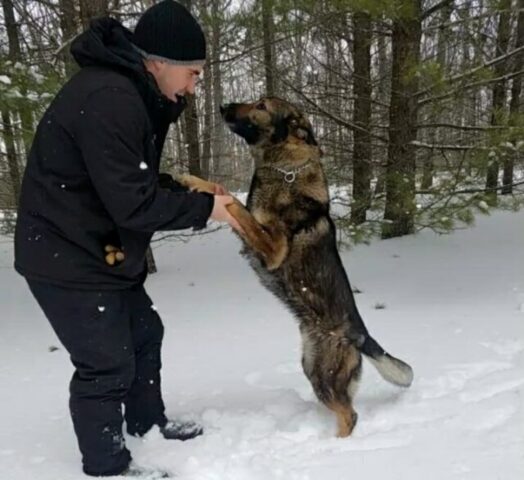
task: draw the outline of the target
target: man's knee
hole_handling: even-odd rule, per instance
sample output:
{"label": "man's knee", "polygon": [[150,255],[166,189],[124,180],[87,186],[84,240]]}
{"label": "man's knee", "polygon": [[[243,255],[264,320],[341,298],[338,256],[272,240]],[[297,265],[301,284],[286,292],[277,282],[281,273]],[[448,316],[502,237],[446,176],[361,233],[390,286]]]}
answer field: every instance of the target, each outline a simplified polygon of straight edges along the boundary
{"label": "man's knee", "polygon": [[135,358],[133,354],[128,354],[119,358],[115,358],[113,362],[108,362],[103,365],[90,366],[84,365],[76,365],[76,370],[71,381],[70,388],[71,394],[77,397],[108,399],[124,398],[134,381],[135,377]]}

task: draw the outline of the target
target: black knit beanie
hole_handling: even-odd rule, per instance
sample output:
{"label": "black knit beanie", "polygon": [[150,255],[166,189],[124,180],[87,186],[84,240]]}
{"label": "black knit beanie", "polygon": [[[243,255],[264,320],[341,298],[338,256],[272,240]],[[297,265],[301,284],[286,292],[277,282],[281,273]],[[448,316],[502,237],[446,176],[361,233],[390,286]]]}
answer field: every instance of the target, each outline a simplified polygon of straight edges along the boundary
{"label": "black knit beanie", "polygon": [[171,64],[180,65],[203,65],[206,57],[206,42],[202,29],[196,20],[185,7],[173,0],[163,0],[146,10],[140,18],[134,32],[132,40],[135,47],[145,58],[164,61]]}

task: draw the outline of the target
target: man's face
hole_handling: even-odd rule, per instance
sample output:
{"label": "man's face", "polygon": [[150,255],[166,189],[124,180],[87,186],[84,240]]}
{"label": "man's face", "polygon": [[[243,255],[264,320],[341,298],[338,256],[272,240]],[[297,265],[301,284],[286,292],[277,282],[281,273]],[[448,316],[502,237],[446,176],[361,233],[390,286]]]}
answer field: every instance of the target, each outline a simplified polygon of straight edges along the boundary
{"label": "man's face", "polygon": [[173,65],[168,63],[155,60],[146,60],[145,65],[149,72],[151,72],[155,79],[159,88],[163,94],[171,100],[177,102],[177,95],[183,96],[187,94],[194,94],[196,81],[204,68],[200,65],[191,65],[187,66]]}

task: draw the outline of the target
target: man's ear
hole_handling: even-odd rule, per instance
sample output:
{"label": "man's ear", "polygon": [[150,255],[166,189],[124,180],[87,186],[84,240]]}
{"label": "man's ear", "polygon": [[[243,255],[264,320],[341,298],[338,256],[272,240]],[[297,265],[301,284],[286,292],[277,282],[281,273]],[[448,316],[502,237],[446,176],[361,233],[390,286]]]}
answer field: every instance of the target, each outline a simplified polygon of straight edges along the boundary
{"label": "man's ear", "polygon": [[157,60],[148,59],[144,59],[144,64],[147,70],[154,75],[155,75],[161,72],[165,65],[165,62],[164,62]]}

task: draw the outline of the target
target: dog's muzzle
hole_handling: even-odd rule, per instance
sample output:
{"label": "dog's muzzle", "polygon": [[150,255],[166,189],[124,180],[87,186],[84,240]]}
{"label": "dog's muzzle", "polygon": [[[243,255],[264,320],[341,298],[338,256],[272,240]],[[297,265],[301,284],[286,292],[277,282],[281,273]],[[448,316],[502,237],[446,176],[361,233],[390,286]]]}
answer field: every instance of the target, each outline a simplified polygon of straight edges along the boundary
{"label": "dog's muzzle", "polygon": [[220,112],[222,117],[227,124],[231,131],[240,136],[250,145],[253,145],[259,141],[260,137],[260,131],[258,127],[250,121],[248,117],[243,118],[238,116],[238,108],[240,104],[232,103],[220,106]]}

